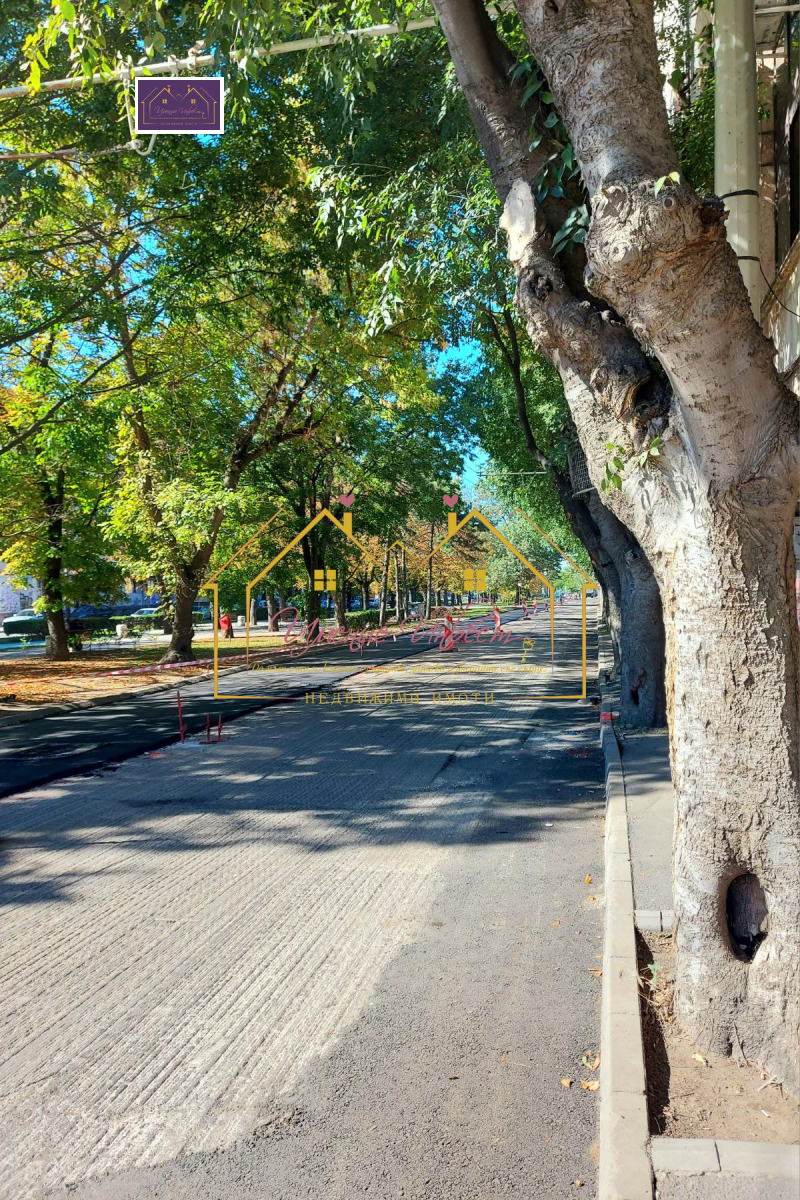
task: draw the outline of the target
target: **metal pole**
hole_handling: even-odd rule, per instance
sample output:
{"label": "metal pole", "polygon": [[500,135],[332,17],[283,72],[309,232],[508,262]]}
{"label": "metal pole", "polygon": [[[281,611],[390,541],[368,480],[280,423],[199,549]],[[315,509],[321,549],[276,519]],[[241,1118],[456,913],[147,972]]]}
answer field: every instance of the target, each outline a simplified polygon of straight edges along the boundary
{"label": "metal pole", "polygon": [[759,255],[759,172],[757,87],[755,41],[752,0],[716,0],[714,20],[715,100],[715,191],[723,200],[730,213],[726,226],[728,239],[736,253],[754,313],[759,320],[762,284]]}
{"label": "metal pole", "polygon": [[[67,90],[171,73],[183,70],[194,70],[216,64],[216,56],[212,54],[199,54],[177,59],[123,68],[107,74],[96,73],[88,79],[78,76],[42,82],[39,90],[43,92]],[[435,27],[436,23],[435,17],[408,21],[403,28],[396,24],[385,24],[343,31],[342,33],[275,44],[271,46],[258,48],[252,53],[252,57],[261,58],[336,45],[361,38],[376,38]],[[30,95],[28,85],[22,85],[0,89],[0,100],[23,97]]]}

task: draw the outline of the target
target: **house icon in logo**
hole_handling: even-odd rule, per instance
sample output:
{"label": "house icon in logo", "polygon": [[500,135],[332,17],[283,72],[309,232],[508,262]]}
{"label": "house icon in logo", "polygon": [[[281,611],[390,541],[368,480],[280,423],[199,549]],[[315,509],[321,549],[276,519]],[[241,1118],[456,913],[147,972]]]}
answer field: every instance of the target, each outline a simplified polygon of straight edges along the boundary
{"label": "house icon in logo", "polygon": [[[460,521],[454,512],[448,512],[448,533],[427,556],[408,555],[412,566],[425,567],[471,520],[476,520],[516,557],[527,572],[542,584],[549,596],[551,660],[554,664],[555,634],[554,609],[555,587],[478,509],[472,508]],[[339,520],[326,506],[294,537],[245,585],[245,613],[249,615],[253,590],[274,568],[289,553],[322,521],[329,521],[352,544],[366,560],[377,566],[376,560],[366,547],[353,533],[353,513],[348,509]],[[280,508],[202,586],[213,593],[214,625],[214,698],[232,698],[218,692],[218,674],[219,578],[260,536],[285,510]],[[583,577],[582,592],[582,692],[577,695],[550,697],[554,699],[583,699],[586,695],[587,668],[586,663],[586,592],[597,587],[596,583],[561,550],[522,510],[517,508],[512,511],[529,523]],[[336,589],[336,572],[326,567],[313,569],[310,585],[315,592]],[[476,566],[464,569],[464,591],[486,590],[486,569]],[[246,661],[249,666],[249,620],[246,627]],[[405,549],[402,542],[397,541],[389,548],[400,547]],[[238,698],[262,698],[243,696],[237,692]]]}

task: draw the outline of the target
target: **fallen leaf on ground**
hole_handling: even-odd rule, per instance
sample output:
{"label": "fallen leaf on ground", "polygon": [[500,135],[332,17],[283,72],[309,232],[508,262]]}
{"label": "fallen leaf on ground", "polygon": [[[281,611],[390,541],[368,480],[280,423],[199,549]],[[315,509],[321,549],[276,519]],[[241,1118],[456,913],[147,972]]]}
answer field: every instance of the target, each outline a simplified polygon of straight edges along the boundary
{"label": "fallen leaf on ground", "polygon": [[582,1055],[581,1062],[591,1070],[596,1070],[600,1063],[600,1055],[587,1052]]}
{"label": "fallen leaf on ground", "polygon": [[581,1086],[582,1090],[595,1091],[599,1089],[600,1084],[598,1080],[590,1080],[592,1081],[581,1080]]}
{"label": "fallen leaf on ground", "polygon": [[592,880],[592,879],[591,875],[586,875],[584,882],[587,884],[591,884]]}
{"label": "fallen leaf on ground", "polygon": [[589,973],[593,974],[596,978],[600,978],[602,975],[602,969],[598,968],[589,968]]}
{"label": "fallen leaf on ground", "polygon": [[459,1078],[459,1076],[451,1076],[447,1078],[451,1081],[458,1080]]}
{"label": "fallen leaf on ground", "polygon": [[574,1186],[578,1188],[584,1186],[584,1181],[577,1178],[574,1182]]}
{"label": "fallen leaf on ground", "polygon": [[550,923],[551,927],[555,927],[560,925],[560,920],[555,920]]}
{"label": "fallen leaf on ground", "polygon": [[597,898],[593,895],[590,895],[588,898],[589,901],[595,901],[596,899]]}
{"label": "fallen leaf on ground", "polygon": [[693,1059],[706,1066],[709,1065],[708,1061],[703,1055],[697,1052],[692,1055]]}
{"label": "fallen leaf on ground", "polygon": [[563,1077],[560,1082],[563,1086],[568,1088],[572,1086],[572,1080],[567,1077]]}

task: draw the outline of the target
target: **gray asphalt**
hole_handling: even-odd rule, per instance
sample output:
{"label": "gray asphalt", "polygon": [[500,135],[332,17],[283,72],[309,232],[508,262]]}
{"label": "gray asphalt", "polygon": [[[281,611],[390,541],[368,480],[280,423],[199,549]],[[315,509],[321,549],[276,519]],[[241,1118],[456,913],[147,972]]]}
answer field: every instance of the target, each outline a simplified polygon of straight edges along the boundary
{"label": "gray asphalt", "polygon": [[[583,701],[505,699],[535,685],[524,679],[495,690],[495,704],[310,707],[304,704],[262,710],[234,723],[227,744],[168,748],[162,759],[130,759],[108,777],[68,779],[12,797],[4,877],[11,921],[2,978],[13,1017],[0,1071],[4,1125],[9,1129],[0,1196],[194,1200],[390,1197],[461,1198],[594,1196],[597,1093],[579,1086],[598,1077],[580,1059],[598,1050],[601,952],[603,771],[595,715]],[[559,614],[557,690],[579,690],[579,618],[574,610]],[[483,647],[470,660],[497,663],[509,651]],[[350,689],[374,690],[376,681],[361,678]],[[471,686],[442,677],[442,690]]]}
{"label": "gray asphalt", "polygon": [[[144,752],[174,743],[179,726],[175,690],[143,693],[5,728],[0,745],[0,797],[80,771],[95,771]],[[290,700],[310,689],[327,690],[365,666],[375,666],[428,653],[430,648],[425,639],[413,643],[410,632],[354,652],[348,645],[316,648],[296,659],[288,650],[281,657],[286,669],[275,673],[241,669],[219,676],[219,691],[226,699],[214,698],[213,680],[181,682],[182,716],[189,733],[202,732],[208,715],[214,723],[219,715],[225,723],[257,710]],[[520,609],[503,613],[502,624],[513,627],[516,646],[521,640]],[[535,625],[539,641],[546,649],[548,630],[546,614],[540,613]],[[465,624],[479,629],[491,626],[491,618],[482,617]],[[244,653],[243,639],[239,652]]]}

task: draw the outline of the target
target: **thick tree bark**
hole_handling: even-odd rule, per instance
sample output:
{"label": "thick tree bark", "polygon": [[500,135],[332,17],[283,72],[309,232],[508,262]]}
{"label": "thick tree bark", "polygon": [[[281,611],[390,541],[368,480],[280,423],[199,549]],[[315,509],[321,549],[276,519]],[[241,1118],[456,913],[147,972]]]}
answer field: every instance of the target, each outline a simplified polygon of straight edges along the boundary
{"label": "thick tree bark", "polygon": [[601,548],[607,554],[607,576],[617,589],[618,627],[620,662],[620,718],[625,725],[636,728],[662,727],[666,722],[665,659],[665,637],[661,601],[657,581],[647,558],[635,538],[593,492],[586,497],[587,507],[599,532]]}
{"label": "thick tree bark", "polygon": [[[678,952],[684,967],[678,978],[677,1002],[681,1021],[712,1048],[726,1052],[737,1038],[747,1056],[777,1071],[792,1087],[796,1086],[798,1003],[796,987],[800,872],[797,855],[799,782],[797,720],[800,662],[793,618],[793,555],[789,536],[774,538],[774,522],[732,505],[724,516],[706,509],[702,536],[682,538],[670,560],[663,562],[663,585],[671,594],[669,693],[673,730],[671,753],[676,792],[675,895]],[[727,913],[730,885],[745,873],[755,875],[767,897],[759,928],[744,929],[740,904]]]}
{"label": "thick tree bark", "polygon": [[250,611],[248,615],[249,623],[252,625],[258,625],[258,600],[256,596],[251,596],[250,607]]}
{"label": "thick tree bark", "polygon": [[[547,145],[531,152],[520,92],[509,81],[510,58],[478,0],[434,0],[497,189],[505,204],[503,222],[517,276],[517,302],[532,340],[557,368],[595,486],[604,478],[608,442],[621,445],[626,456],[643,450],[658,433],[661,457],[624,472],[621,489],[608,492],[608,504],[637,538],[653,566],[664,604],[668,675],[668,713],[677,810],[674,863],[677,934],[677,1016],[701,1045],[723,1051],[736,1044],[797,1092],[800,1088],[796,1042],[800,1020],[800,981],[789,952],[800,936],[800,681],[800,654],[792,594],[791,527],[800,481],[798,401],[776,377],[773,350],[754,321],[733,250],[725,240],[723,204],[715,198],[699,199],[682,180],[668,178],[677,168],[660,87],[650,0],[608,0],[578,4],[516,0],[532,54],[543,67],[592,200],[584,286],[575,280],[578,255],[554,255],[551,242],[561,218],[549,199],[542,208],[533,198]],[[639,342],[658,358],[670,384],[670,394],[650,366]]]}
{"label": "thick tree bark", "polygon": [[272,631],[277,631],[279,628],[279,618],[277,618],[274,597],[274,592],[272,586],[268,584],[266,595],[266,599],[268,619],[268,628]]}
{"label": "thick tree bark", "polygon": [[575,496],[569,475],[550,462],[537,444],[528,414],[520,348],[512,315],[506,307],[502,313],[502,325],[491,311],[487,314],[493,337],[506,362],[514,385],[518,418],[528,451],[534,461],[550,473],[567,519],[584,546],[597,573],[603,577],[609,592],[608,612],[609,628],[614,653],[613,678],[622,670],[620,716],[625,724],[637,728],[649,728],[663,725],[666,719],[664,632],[660,595],[650,564],[636,539],[603,503],[596,491]]}
{"label": "thick tree bark", "polygon": [[160,661],[166,663],[193,661],[194,657],[192,642],[194,634],[192,614],[203,576],[184,567],[180,571],[176,585],[174,610],[175,616],[170,642],[167,651]]}

